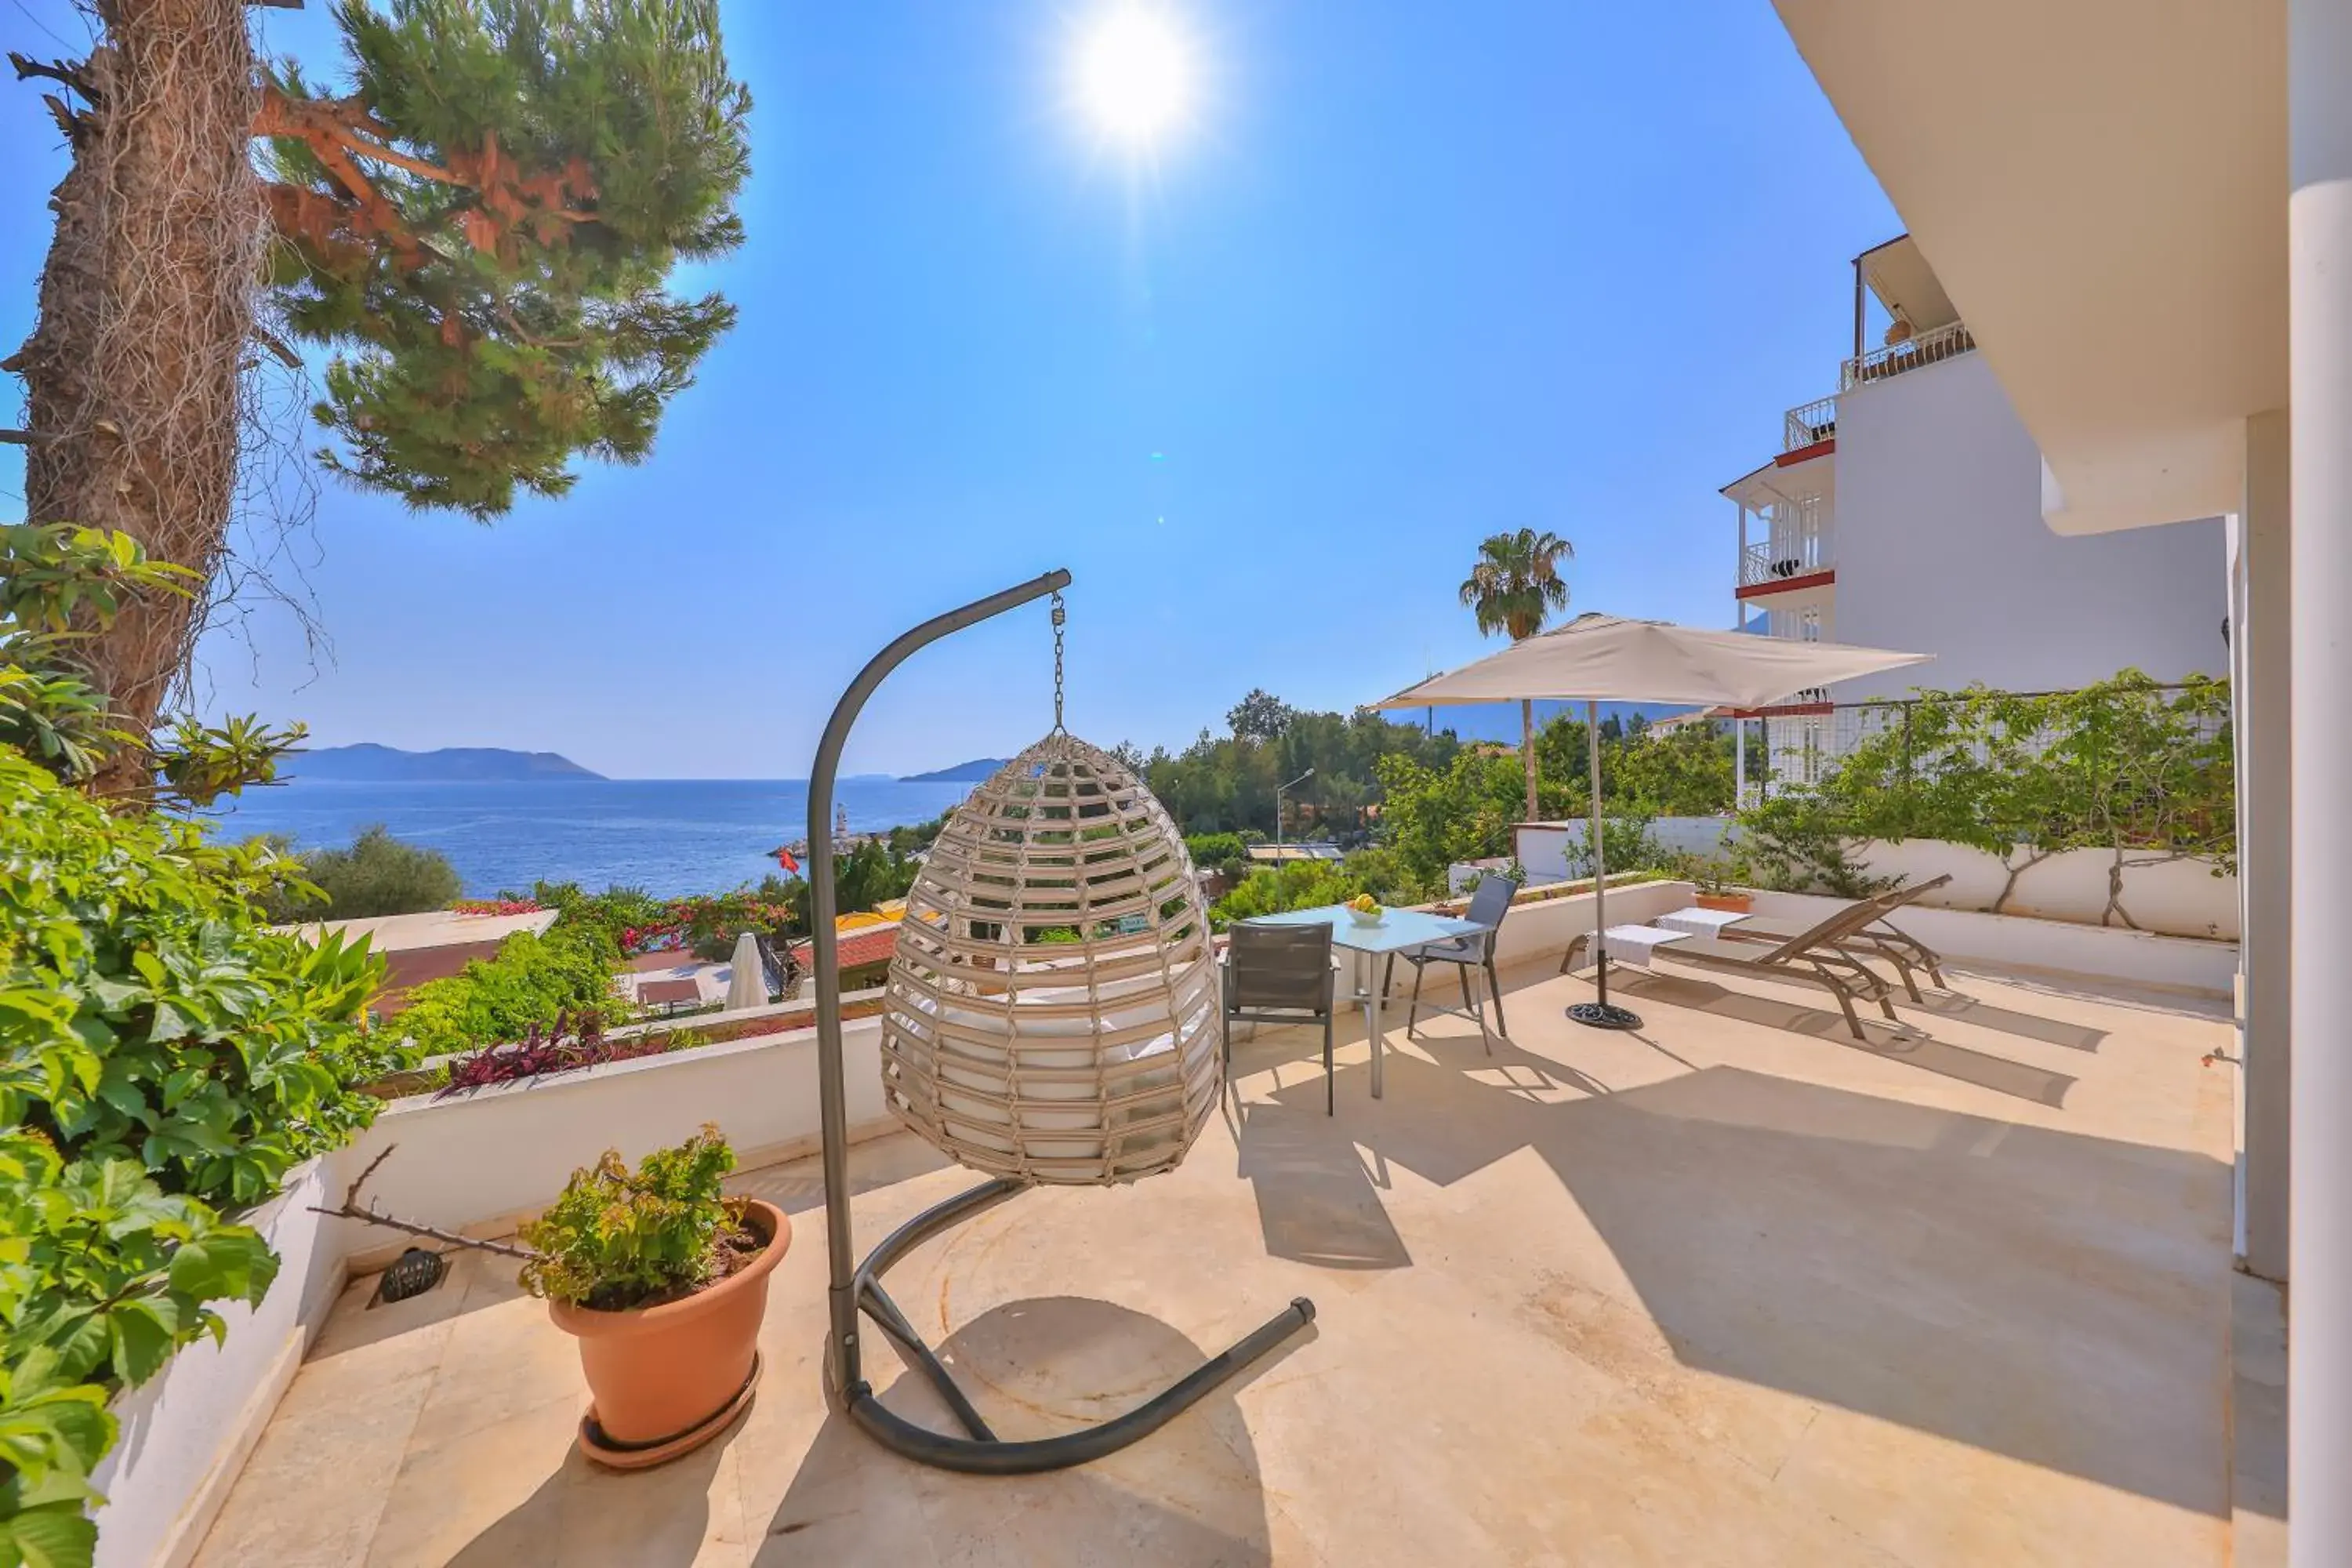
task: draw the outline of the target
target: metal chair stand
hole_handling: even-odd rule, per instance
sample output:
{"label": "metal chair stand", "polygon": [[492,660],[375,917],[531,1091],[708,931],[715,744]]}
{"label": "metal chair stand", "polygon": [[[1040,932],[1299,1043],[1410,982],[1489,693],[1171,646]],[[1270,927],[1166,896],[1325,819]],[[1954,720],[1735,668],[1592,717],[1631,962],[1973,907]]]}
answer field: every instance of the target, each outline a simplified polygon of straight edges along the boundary
{"label": "metal chair stand", "polygon": [[[1312,1301],[1299,1297],[1261,1327],[1131,1411],[1081,1430],[1043,1439],[1006,1441],[995,1436],[880,1283],[883,1273],[920,1243],[1028,1189],[1030,1183],[994,1178],[922,1212],[887,1237],[863,1262],[853,1267],[845,1081],[840,1013],[832,803],[840,754],[862,705],[895,667],[928,643],[1066,586],[1071,574],[1058,570],[924,623],[893,641],[861,670],[833,711],[816,755],[808,788],[812,954],[814,973],[829,1279],[826,1383],[846,1414],[875,1440],[902,1456],[940,1468],[981,1475],[1030,1474],[1083,1464],[1121,1449],[1156,1430],[1314,1321]],[[909,1357],[948,1405],[968,1434],[959,1437],[918,1426],[883,1406],[862,1374],[859,1327],[861,1311]]]}
{"label": "metal chair stand", "polygon": [[880,1284],[880,1275],[919,1244],[1029,1189],[1028,1183],[995,1178],[927,1209],[887,1236],[856,1270],[853,1286],[856,1305],[910,1359],[948,1405],[969,1436],[944,1435],[909,1421],[886,1407],[853,1369],[845,1384],[835,1369],[835,1389],[847,1414],[875,1439],[901,1455],[940,1468],[982,1475],[1015,1475],[1054,1470],[1098,1459],[1150,1435],[1315,1320],[1313,1302],[1302,1296],[1245,1337],[1134,1409],[1090,1427],[1048,1438],[1009,1442],[996,1436]]}

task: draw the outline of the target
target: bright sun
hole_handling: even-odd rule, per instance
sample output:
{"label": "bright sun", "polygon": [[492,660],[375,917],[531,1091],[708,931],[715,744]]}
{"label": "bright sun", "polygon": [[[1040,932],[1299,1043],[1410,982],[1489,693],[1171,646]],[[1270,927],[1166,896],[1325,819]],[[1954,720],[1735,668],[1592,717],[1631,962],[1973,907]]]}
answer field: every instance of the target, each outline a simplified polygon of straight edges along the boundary
{"label": "bright sun", "polygon": [[1080,40],[1077,65],[1079,89],[1087,111],[1100,127],[1123,141],[1139,147],[1157,142],[1182,118],[1192,100],[1192,55],[1187,39],[1162,10],[1129,0],[1119,1],[1090,26]]}

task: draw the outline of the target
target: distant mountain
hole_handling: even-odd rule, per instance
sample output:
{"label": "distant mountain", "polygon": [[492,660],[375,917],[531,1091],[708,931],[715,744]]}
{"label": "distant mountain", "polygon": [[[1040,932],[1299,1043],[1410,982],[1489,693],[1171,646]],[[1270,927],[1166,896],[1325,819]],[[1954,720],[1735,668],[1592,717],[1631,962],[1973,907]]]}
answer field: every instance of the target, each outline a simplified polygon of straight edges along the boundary
{"label": "distant mountain", "polygon": [[602,776],[554,752],[529,752],[494,748],[448,748],[415,753],[370,742],[306,751],[290,760],[285,771],[292,777],[348,782],[517,782],[563,778],[602,781]]}
{"label": "distant mountain", "polygon": [[930,783],[977,783],[986,781],[1007,763],[1003,759],[981,758],[970,761],[947,768],[902,777],[898,782]]}

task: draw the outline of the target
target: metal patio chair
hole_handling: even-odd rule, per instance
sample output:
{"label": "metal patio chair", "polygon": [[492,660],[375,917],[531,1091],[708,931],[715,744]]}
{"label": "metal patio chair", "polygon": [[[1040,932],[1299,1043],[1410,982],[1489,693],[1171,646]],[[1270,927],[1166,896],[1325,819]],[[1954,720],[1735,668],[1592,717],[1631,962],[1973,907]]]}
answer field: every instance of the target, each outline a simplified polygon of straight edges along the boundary
{"label": "metal patio chair", "polygon": [[1327,1083],[1327,1115],[1334,1114],[1333,1064],[1335,977],[1332,963],[1332,930],[1328,925],[1259,924],[1243,921],[1231,927],[1223,983],[1226,1065],[1231,1069],[1231,1024],[1240,1022],[1298,1025],[1320,1021],[1323,1034],[1323,1061]]}
{"label": "metal patio chair", "polygon": [[1382,993],[1385,996],[1399,955],[1414,967],[1414,985],[1408,1011],[1407,1035],[1410,1038],[1416,1024],[1424,969],[1432,962],[1456,965],[1464,999],[1464,1009],[1479,1026],[1483,1045],[1490,1056],[1492,1048],[1482,1005],[1475,1000],[1468,975],[1474,967],[1483,970],[1496,1014],[1496,1033],[1508,1034],[1495,963],[1496,935],[1522,883],[1505,876],[1490,873],[1479,881],[1464,917],[1485,930],[1390,957],[1382,977]]}

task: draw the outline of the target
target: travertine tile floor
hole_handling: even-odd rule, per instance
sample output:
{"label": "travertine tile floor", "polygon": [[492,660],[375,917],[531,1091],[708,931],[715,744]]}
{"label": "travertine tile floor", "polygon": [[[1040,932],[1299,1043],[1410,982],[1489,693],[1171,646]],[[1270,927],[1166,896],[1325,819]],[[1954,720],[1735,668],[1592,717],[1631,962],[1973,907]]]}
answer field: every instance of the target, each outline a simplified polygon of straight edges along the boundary
{"label": "travertine tile floor", "polygon": [[[1007,1481],[932,1473],[881,1451],[825,1405],[819,1386],[825,1247],[813,1163],[746,1173],[740,1183],[795,1212],[793,1247],[774,1279],[757,1404],[721,1442],[656,1473],[608,1475],[571,1449],[583,1396],[572,1346],[497,1260],[469,1255],[428,1298],[366,1310],[367,1281],[352,1283],[242,1476],[199,1560],[209,1568],[317,1564],[2224,1564],[2231,1544],[2230,1111],[2226,1025],[2191,1003],[1975,974],[1861,1048],[1806,991],[1659,974],[1627,979],[1621,997],[1647,1016],[1638,1035],[1589,1033],[1562,1018],[1586,984],[1531,973],[1507,981],[1511,1034],[1487,1055],[1469,1025],[1444,1018],[1391,1058],[1384,1100],[1370,1100],[1361,1040],[1341,1052],[1338,1117],[1328,1119],[1308,1033],[1272,1029],[1237,1047],[1235,1095],[1179,1172],[1121,1191],[1039,1191],[992,1210],[902,1264],[891,1285],[1001,1433],[1034,1436],[1126,1407],[1303,1293],[1320,1309],[1315,1329],[1150,1440],[1085,1470]],[[972,1179],[903,1134],[856,1150],[858,1246]],[[945,1426],[937,1400],[870,1334],[868,1372],[899,1410]]]}

